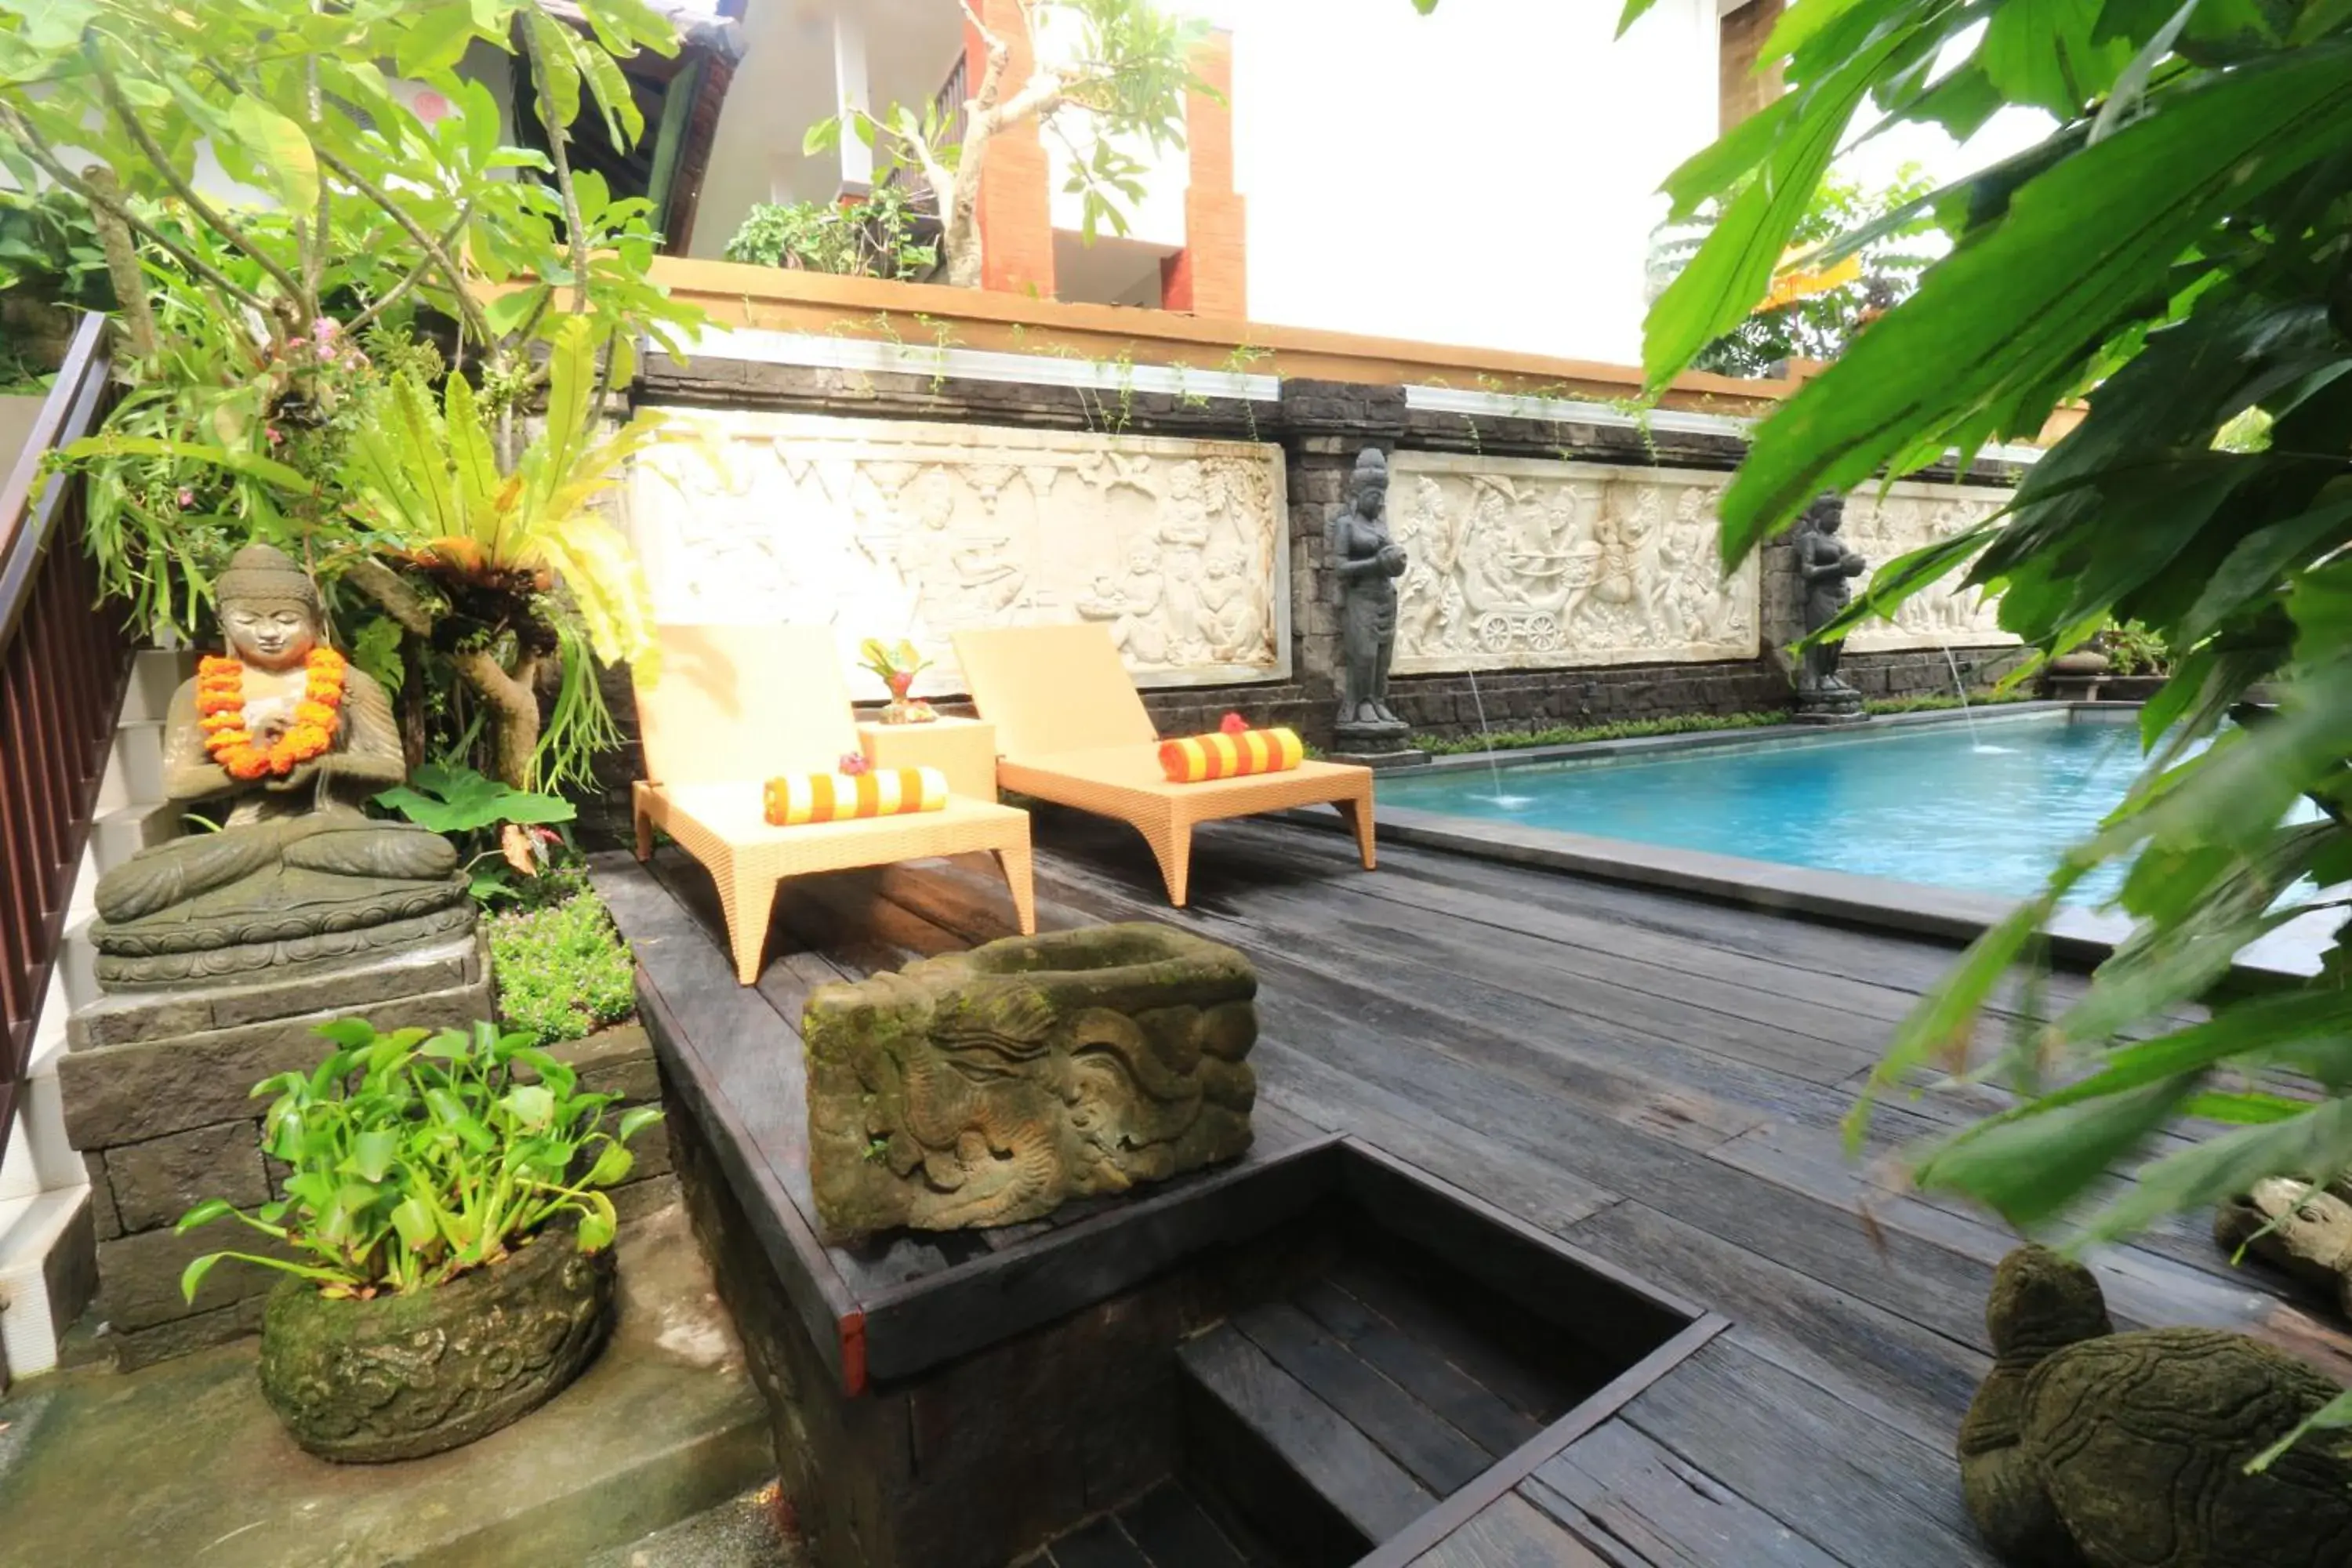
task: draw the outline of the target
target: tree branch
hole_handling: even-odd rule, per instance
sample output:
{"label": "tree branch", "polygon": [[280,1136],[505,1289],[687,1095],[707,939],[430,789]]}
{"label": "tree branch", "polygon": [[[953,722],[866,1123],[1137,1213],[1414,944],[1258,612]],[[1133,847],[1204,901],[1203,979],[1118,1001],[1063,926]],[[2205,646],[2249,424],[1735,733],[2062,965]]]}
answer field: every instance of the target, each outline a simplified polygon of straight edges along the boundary
{"label": "tree branch", "polygon": [[[147,282],[141,266],[130,229],[109,205],[89,203],[93,226],[97,229],[125,331],[127,345],[134,357],[143,360],[156,352],[157,341]],[[103,164],[92,164],[83,174],[92,188],[119,198],[119,188],[111,170]]]}
{"label": "tree branch", "polygon": [[379,559],[363,555],[344,567],[341,577],[370,597],[404,630],[419,638],[430,638],[435,619],[424,596]]}
{"label": "tree branch", "polygon": [[[178,171],[123,95],[91,38],[84,45],[103,99],[158,173],[200,220],[259,265],[280,288],[286,297],[287,319],[299,331],[316,312],[301,283],[237,226],[209,204]],[[297,214],[294,226],[299,235],[300,219]]]}
{"label": "tree branch", "polygon": [[[435,253],[427,252],[400,281],[347,324],[346,331],[354,332],[366,326],[418,285],[425,275],[443,263]],[[470,197],[461,207],[456,219],[441,237],[441,248],[445,251],[457,241],[471,216],[473,204]]]}
{"label": "tree branch", "polygon": [[539,31],[541,26],[550,26],[534,7],[524,15],[522,30],[539,101],[539,114],[549,142],[551,161],[565,217],[573,278],[573,310],[585,314],[588,303],[588,253],[587,243],[567,151],[569,129],[558,121],[547,83],[546,59]]}
{"label": "tree branch", "polygon": [[0,101],[0,126],[25,150],[29,158],[61,186],[115,216],[138,234],[156,245],[193,274],[205,279],[231,298],[265,317],[271,313],[269,302],[233,281],[208,262],[150,224],[119,196],[104,196],[94,191],[89,184],[68,170],[56,155],[50,144],[13,107]]}
{"label": "tree branch", "polygon": [[460,312],[486,346],[495,339],[478,302],[473,298],[464,273],[446,247],[399,205],[340,156],[323,146],[316,150],[320,162],[390,216],[446,275]]}

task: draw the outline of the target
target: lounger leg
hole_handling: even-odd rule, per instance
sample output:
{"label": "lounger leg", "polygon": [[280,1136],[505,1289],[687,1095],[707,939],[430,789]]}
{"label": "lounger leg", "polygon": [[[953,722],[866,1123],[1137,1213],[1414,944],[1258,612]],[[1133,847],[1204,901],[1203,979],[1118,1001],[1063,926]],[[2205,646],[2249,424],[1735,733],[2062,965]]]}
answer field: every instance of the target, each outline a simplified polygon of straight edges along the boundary
{"label": "lounger leg", "polygon": [[1034,935],[1036,930],[1032,848],[1026,845],[995,849],[995,857],[1007,881],[1014,906],[1021,935]]}
{"label": "lounger leg", "polygon": [[648,809],[649,791],[646,784],[638,782],[632,784],[632,804],[635,858],[640,863],[649,862],[654,852],[653,826]]}
{"label": "lounger leg", "polygon": [[1163,876],[1171,904],[1179,908],[1185,907],[1188,896],[1189,863],[1192,828],[1190,822],[1176,821],[1167,824],[1158,835],[1146,832]]}
{"label": "lounger leg", "polygon": [[779,880],[771,877],[734,874],[719,881],[740,984],[754,985],[760,977]]}
{"label": "lounger leg", "polygon": [[1343,799],[1333,802],[1342,818],[1352,829],[1356,837],[1363,868],[1369,870],[1376,868],[1375,821],[1372,799],[1369,795]]}

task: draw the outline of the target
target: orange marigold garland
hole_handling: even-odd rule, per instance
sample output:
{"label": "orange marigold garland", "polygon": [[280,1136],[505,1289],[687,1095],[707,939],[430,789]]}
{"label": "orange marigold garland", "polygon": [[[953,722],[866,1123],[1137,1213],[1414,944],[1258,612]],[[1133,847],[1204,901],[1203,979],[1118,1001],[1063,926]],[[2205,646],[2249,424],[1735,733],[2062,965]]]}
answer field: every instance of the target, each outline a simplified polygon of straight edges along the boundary
{"label": "orange marigold garland", "polygon": [[196,710],[209,753],[235,778],[246,781],[289,774],[297,767],[323,754],[333,743],[344,693],[347,662],[342,655],[321,646],[307,656],[305,689],[295,709],[294,721],[274,743],[261,746],[245,724],[244,665],[234,658],[209,656],[199,660]]}

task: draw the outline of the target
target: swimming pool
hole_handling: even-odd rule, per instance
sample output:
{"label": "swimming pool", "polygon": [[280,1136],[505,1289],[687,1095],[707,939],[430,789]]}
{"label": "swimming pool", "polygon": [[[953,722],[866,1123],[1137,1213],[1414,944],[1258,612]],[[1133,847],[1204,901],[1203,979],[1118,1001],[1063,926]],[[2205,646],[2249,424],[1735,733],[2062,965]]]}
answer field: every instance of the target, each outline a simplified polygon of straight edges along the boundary
{"label": "swimming pool", "polygon": [[[2020,898],[2040,890],[2063,851],[2089,835],[2126,792],[2143,763],[2135,715],[2042,710],[1981,716],[1974,725],[1945,721],[1855,732],[1778,732],[1769,739],[1642,755],[1502,763],[1497,773],[1463,767],[1382,778],[1378,787],[1381,805]],[[2077,889],[2074,902],[2103,903],[2121,883],[2122,867],[2109,866]]]}

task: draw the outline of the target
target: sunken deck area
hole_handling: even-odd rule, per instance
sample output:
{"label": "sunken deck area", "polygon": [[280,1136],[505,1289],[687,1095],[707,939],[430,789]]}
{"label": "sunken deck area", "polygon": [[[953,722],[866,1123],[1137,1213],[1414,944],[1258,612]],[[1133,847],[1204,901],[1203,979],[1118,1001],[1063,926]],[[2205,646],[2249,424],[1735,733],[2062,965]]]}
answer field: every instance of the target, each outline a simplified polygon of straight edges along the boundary
{"label": "sunken deck area", "polygon": [[[1040,927],[1163,919],[1244,950],[1260,973],[1257,1143],[1241,1163],[1011,1229],[823,1247],[809,1219],[797,1023],[810,987],[1013,934],[1012,910],[992,868],[942,861],[787,884],[761,985],[733,985],[708,876],[667,847],[649,867],[600,856],[594,875],[636,952],[692,1206],[775,1411],[779,1457],[819,1561],[979,1562],[962,1538],[1010,1541],[1053,1568],[1571,1565],[1991,1565],[1961,1505],[1951,1440],[1990,1355],[1980,1315],[1992,1268],[2012,1238],[1964,1207],[1899,1192],[1884,1155],[1993,1103],[1985,1090],[1941,1089],[1882,1109],[1863,1163],[1844,1159],[1838,1125],[1893,1025],[1952,960],[1950,948],[1389,845],[1378,873],[1362,873],[1339,837],[1267,822],[1204,827],[1195,847],[1192,909],[1169,910],[1142,841],[1118,826],[1050,810],[1036,817]],[[2193,1321],[2248,1331],[2352,1377],[2352,1342],[2270,1275],[2237,1269],[2186,1219],[2095,1260],[2119,1327]],[[946,1524],[895,1515],[928,1497],[952,1511]]]}

